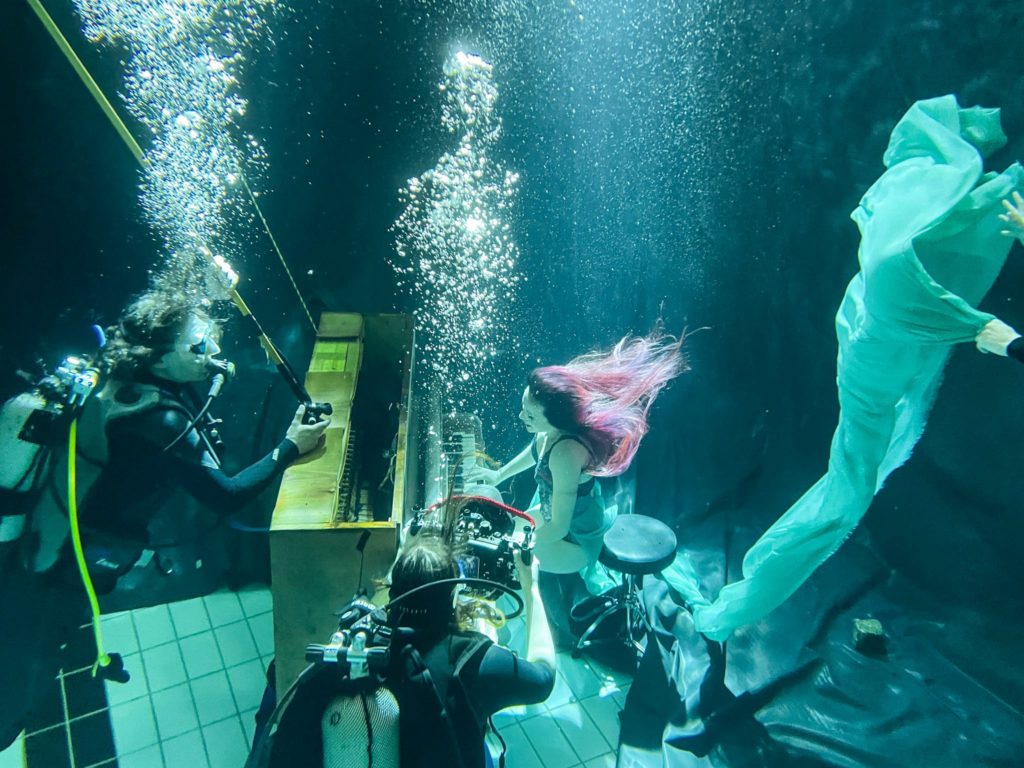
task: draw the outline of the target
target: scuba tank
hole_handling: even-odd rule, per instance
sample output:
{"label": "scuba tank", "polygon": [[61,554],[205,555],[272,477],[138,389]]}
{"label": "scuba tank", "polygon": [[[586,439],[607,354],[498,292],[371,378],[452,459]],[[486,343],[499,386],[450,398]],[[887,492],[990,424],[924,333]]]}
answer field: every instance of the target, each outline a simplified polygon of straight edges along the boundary
{"label": "scuba tank", "polygon": [[336,696],[327,707],[321,719],[321,733],[323,744],[323,768],[350,768],[354,766],[371,765],[375,768],[399,768],[399,706],[393,694],[382,684],[370,690],[362,690]]}
{"label": "scuba tank", "polygon": [[[43,453],[43,445],[23,438],[22,435],[33,413],[46,409],[47,401],[38,391],[30,391],[19,395],[6,402],[0,409],[0,443],[3,447],[3,462],[0,462],[0,489],[17,493],[28,493],[32,491]],[[7,510],[0,510],[1,515]]]}
{"label": "scuba tank", "polygon": [[366,600],[356,597],[340,611],[338,629],[327,644],[310,644],[305,651],[310,664],[281,696],[271,696],[278,701],[269,717],[261,723],[258,715],[256,739],[245,768],[285,768],[296,765],[306,768],[400,768],[399,707],[395,697],[385,685],[385,669],[388,663],[388,633],[380,613]]}
{"label": "scuba tank", "polygon": [[0,463],[0,495],[3,499],[0,509],[0,544],[17,541],[24,531],[31,494],[36,491],[45,475],[46,456],[42,446],[19,437],[32,414],[45,406],[45,400],[37,392],[26,392],[6,402],[0,409],[0,443],[3,459]]}
{"label": "scuba tank", "polygon": [[27,534],[31,536],[30,546],[24,554],[28,569],[38,572],[46,571],[56,563],[69,533],[66,511],[66,490],[58,487],[61,467],[66,471],[66,451],[69,425],[82,414],[99,382],[99,369],[87,358],[69,356],[51,373],[43,377],[32,389],[9,400],[0,409],[0,545],[16,542]]}

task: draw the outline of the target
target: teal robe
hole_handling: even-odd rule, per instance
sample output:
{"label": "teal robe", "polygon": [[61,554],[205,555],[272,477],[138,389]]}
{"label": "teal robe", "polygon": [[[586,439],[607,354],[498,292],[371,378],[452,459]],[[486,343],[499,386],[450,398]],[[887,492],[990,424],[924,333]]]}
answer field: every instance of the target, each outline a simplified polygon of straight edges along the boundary
{"label": "teal robe", "polygon": [[1001,201],[1024,187],[1024,172],[1016,163],[1001,174],[983,173],[983,158],[1006,144],[997,109],[961,109],[953,95],[916,102],[893,130],[884,161],[887,170],[866,193],[852,216],[861,231],[860,271],[850,282],[835,320],[839,346],[837,377],[840,412],[827,472],[752,546],[743,559],[741,580],[725,585],[713,602],[699,590],[699,577],[683,553],[662,575],[691,606],[696,628],[713,640],[725,640],[737,627],[756,622],[789,597],[851,534],[889,474],[909,458],[923,431],[953,344],[972,341],[993,316],[976,309],[1001,270],[1013,240],[1001,235]]}

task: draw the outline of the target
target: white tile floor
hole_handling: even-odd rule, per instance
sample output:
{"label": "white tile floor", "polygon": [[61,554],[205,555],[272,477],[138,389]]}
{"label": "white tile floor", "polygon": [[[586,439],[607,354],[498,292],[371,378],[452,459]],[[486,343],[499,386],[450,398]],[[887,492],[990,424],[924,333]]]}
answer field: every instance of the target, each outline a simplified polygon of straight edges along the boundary
{"label": "white tile floor", "polygon": [[266,668],[273,654],[272,603],[269,590],[261,588],[234,592],[222,591],[206,597],[103,617],[106,648],[125,654],[125,664],[133,679],[126,685],[107,683],[111,720],[120,768],[157,768],[186,765],[190,768],[239,768],[246,761],[253,728],[253,717],[263,695]]}
{"label": "white tile floor", "polygon": [[[631,681],[629,676],[584,659],[574,659],[567,653],[559,653],[557,660],[557,672],[555,688],[548,700],[541,704],[507,709],[494,716],[495,725],[507,743],[507,765],[511,768],[614,768],[619,732],[618,716]],[[522,619],[511,622],[500,634],[501,642],[514,650],[522,651],[525,624]]]}
{"label": "white tile floor", "polygon": [[[222,592],[189,601],[108,616],[103,621],[106,648],[123,654],[133,680],[126,685],[107,683],[111,719],[120,768],[239,768],[244,764],[252,737],[255,711],[263,694],[266,666],[273,655],[272,606],[269,589],[250,589],[238,593]],[[550,698],[542,704],[508,709],[495,716],[495,724],[508,746],[507,765],[511,768],[614,768],[619,729],[618,716],[631,678],[586,660],[574,660],[567,654],[559,654],[556,686]],[[501,633],[501,642],[522,651],[524,622],[512,621]],[[0,754],[0,768],[22,768],[19,744]]]}

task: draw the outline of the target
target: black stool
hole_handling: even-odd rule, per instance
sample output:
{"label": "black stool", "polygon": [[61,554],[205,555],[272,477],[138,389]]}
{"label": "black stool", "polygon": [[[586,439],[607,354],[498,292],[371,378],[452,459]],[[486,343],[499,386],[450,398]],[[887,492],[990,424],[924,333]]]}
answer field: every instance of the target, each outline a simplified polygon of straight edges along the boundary
{"label": "black stool", "polygon": [[[623,514],[618,516],[603,538],[603,547],[598,560],[610,570],[622,574],[622,586],[611,593],[608,605],[590,624],[580,637],[572,653],[574,658],[595,641],[590,638],[606,619],[621,610],[625,611],[625,628],[624,641],[642,654],[644,647],[637,638],[652,630],[641,601],[641,591],[645,575],[658,573],[674,561],[677,543],[676,536],[668,526],[653,517],[636,514]],[[641,624],[641,631],[637,634],[637,624]]]}

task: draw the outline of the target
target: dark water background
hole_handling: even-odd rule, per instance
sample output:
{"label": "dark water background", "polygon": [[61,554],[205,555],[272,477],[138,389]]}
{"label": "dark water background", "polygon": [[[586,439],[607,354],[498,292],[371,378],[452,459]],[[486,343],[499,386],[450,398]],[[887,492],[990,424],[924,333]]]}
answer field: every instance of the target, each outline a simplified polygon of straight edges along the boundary
{"label": "dark water background", "polygon": [[[409,310],[389,265],[400,185],[429,167],[454,143],[441,127],[436,87],[444,58],[460,44],[493,62],[504,124],[501,158],[522,176],[516,227],[526,282],[514,311],[521,352],[509,353],[493,383],[494,421],[512,423],[522,377],[534,361],[554,362],[651,326],[661,310],[670,328],[711,326],[690,341],[693,372],[662,396],[637,461],[639,510],[684,523],[729,509],[734,516],[738,553],[823,473],[836,416],[834,313],[856,265],[857,234],[847,215],[879,173],[889,130],[914,100],[953,92],[967,105],[1001,106],[1010,144],[990,164],[1000,170],[1024,152],[1023,9],[1009,0],[955,1],[812,0],[766,3],[711,0],[705,3],[618,1],[591,12],[585,3],[507,3],[494,12],[484,2],[306,3],[272,23],[277,43],[251,58],[241,88],[251,102],[246,127],[262,140],[271,159],[261,202],[305,295],[318,307],[363,312]],[[139,218],[134,161],[24,3],[0,8],[6,104],[3,276],[0,286],[0,386],[6,396],[19,386],[12,372],[84,345],[91,322],[109,323],[159,259],[156,242]],[[1024,516],[1020,515],[1024,368],[964,347],[954,354],[927,433],[914,456],[876,500],[863,528],[888,564],[941,600],[1005,618],[1022,609]],[[300,311],[266,239],[255,229],[242,270],[250,305],[299,366],[310,345]],[[1022,251],[1015,245],[1004,273],[982,307],[1024,328]],[[78,26],[66,2],[50,9],[106,92],[118,90],[119,56],[72,36]],[[1000,672],[981,660],[975,671],[1011,705],[1024,705],[1022,672]],[[495,454],[506,457],[524,437],[509,428],[495,435]],[[257,410],[252,394],[235,392],[235,409],[243,418]],[[265,383],[274,377],[258,370],[250,381]],[[256,368],[258,353],[238,352]]]}

